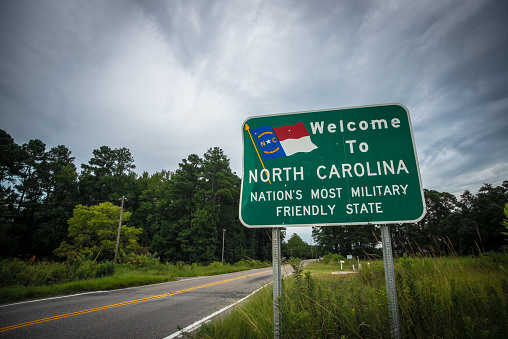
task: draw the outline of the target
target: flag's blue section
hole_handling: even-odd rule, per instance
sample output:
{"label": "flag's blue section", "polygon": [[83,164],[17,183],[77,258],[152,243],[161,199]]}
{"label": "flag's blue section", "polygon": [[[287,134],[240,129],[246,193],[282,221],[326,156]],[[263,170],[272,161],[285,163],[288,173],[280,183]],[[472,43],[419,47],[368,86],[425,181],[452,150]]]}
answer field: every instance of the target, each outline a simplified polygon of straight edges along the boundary
{"label": "flag's blue section", "polygon": [[259,147],[260,154],[262,154],[265,160],[270,159],[286,156],[286,154],[279,141],[273,129],[269,126],[266,126],[250,130]]}

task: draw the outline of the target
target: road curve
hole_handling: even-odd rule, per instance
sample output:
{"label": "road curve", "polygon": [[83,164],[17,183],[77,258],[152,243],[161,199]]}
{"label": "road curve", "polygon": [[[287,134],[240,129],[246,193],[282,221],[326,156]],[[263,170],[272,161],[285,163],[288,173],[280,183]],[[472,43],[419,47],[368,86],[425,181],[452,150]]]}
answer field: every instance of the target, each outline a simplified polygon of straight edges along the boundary
{"label": "road curve", "polygon": [[[255,290],[272,281],[272,267],[265,268],[214,276],[190,278],[178,281],[118,290],[93,292],[0,306],[0,338],[132,338],[165,338],[250,294]],[[287,266],[282,269],[284,275],[290,273],[290,268]]]}

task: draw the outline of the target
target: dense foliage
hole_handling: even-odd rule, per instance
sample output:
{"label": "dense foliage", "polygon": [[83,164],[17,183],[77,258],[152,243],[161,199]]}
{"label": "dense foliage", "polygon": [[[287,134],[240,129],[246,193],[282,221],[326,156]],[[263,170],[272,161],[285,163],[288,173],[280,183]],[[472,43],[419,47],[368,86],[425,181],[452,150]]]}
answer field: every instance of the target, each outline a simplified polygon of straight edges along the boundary
{"label": "dense foliage", "polygon": [[[504,181],[502,186],[494,187],[490,184],[484,184],[476,195],[467,190],[463,193],[460,199],[449,193],[432,190],[424,190],[427,212],[426,216],[418,223],[392,225],[393,246],[395,255],[422,253],[449,253],[455,251],[462,255],[501,250],[507,243],[502,234],[505,229],[503,225],[504,206],[508,201],[508,181]],[[316,241],[325,251],[345,255],[349,254],[362,257],[380,253],[376,247],[380,239],[379,227],[375,225],[354,226],[313,228],[313,236]]]}
{"label": "dense foliage", "polygon": [[[109,201],[95,206],[87,207],[79,205],[74,209],[73,217],[68,221],[69,225],[69,236],[72,237],[71,243],[63,241],[59,248],[55,249],[54,253],[64,258],[71,258],[80,255],[103,259],[110,260],[114,258],[117,234],[117,228],[120,212],[120,207],[114,206]],[[121,235],[119,239],[121,246],[124,252],[131,253],[139,250],[138,236],[142,231],[141,229],[124,225],[129,219],[131,214],[129,211],[122,214],[122,220]]]}
{"label": "dense foliage", "polygon": [[[125,209],[129,222],[122,234],[120,253],[153,253],[164,262],[189,262],[208,263],[222,260],[222,248],[224,238],[224,260],[230,263],[245,259],[271,260],[271,234],[265,229],[248,229],[239,224],[238,213],[241,179],[231,171],[229,160],[220,148],[211,148],[201,157],[193,153],[181,161],[177,169],[139,175],[135,173],[134,159],[128,149],[103,146],[93,151],[93,157],[78,170],[69,149],[61,144],[48,150],[41,140],[33,140],[18,146],[7,132],[0,130],[0,257],[28,260],[32,257],[54,259],[74,253],[85,255],[90,259],[110,260],[118,222],[120,199],[125,196]],[[508,181],[501,186],[484,185],[476,195],[466,190],[459,200],[450,193],[425,190],[427,215],[420,223],[394,226],[393,236],[395,253],[441,252],[455,250],[463,254],[501,249],[506,243],[503,234],[503,209],[508,200]],[[307,258],[321,256],[329,252],[363,257],[368,254],[379,254],[379,229],[373,225],[348,227],[315,227],[312,231],[316,246],[311,246],[294,234],[282,247],[283,256]],[[109,221],[103,220],[101,225],[91,225],[84,216],[86,211],[96,215],[100,205],[109,204]]]}
{"label": "dense foliage", "polygon": [[[506,338],[508,334],[508,256],[494,252],[472,257],[460,257],[404,256],[395,260],[395,268],[401,338]],[[337,270],[337,263],[328,264],[323,261],[310,263],[302,270],[297,270],[292,277],[284,279],[280,304],[282,313],[281,320],[281,336],[287,338],[392,338],[390,330],[391,318],[388,310],[383,261],[378,259],[367,264],[363,261],[363,267],[357,274],[343,275],[333,275],[329,273]],[[265,338],[273,336],[273,307],[270,288],[266,288],[235,309],[226,317],[221,317],[202,327],[196,338]],[[291,262],[296,267],[299,262]]]}
{"label": "dense foliage", "polygon": [[201,157],[193,153],[182,161],[175,171],[164,170],[151,174],[136,175],[134,160],[129,150],[125,148],[113,149],[107,146],[103,146],[93,151],[93,156],[78,172],[70,150],[62,145],[47,150],[45,144],[38,139],[18,146],[7,132],[0,129],[0,257],[28,260],[34,256],[38,259],[53,259],[83,255],[92,260],[110,260],[114,252],[113,247],[116,241],[121,197],[125,195],[124,220],[129,219],[122,232],[119,252],[123,255],[153,253],[164,262],[208,263],[222,260],[222,247],[224,234],[224,261],[231,263],[246,259],[269,260],[271,256],[271,240],[267,231],[248,229],[239,224],[238,209],[241,179],[231,171],[229,160],[220,148],[211,148]]}

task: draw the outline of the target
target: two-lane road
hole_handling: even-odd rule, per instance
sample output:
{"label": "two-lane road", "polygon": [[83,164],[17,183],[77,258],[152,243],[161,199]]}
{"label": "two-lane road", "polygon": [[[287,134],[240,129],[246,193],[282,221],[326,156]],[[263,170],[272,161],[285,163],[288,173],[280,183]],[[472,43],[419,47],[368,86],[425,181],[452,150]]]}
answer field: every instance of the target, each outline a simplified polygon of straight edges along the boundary
{"label": "two-lane road", "polygon": [[[262,286],[272,281],[272,268],[264,268],[215,276],[191,278],[178,281],[119,290],[94,292],[88,293],[0,306],[0,338],[132,338],[164,338],[243,298]],[[284,275],[290,273],[291,269],[287,266],[282,269]]]}

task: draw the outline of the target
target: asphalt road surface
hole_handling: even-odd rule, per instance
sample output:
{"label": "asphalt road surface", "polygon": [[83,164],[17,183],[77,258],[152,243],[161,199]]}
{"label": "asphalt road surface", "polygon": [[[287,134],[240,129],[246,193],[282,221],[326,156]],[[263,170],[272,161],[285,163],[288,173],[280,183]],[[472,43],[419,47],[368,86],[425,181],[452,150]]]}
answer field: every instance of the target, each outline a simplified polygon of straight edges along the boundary
{"label": "asphalt road surface", "polygon": [[[101,291],[32,301],[0,306],[0,338],[162,338],[179,336],[180,330],[198,322],[245,297],[273,280],[272,267],[215,276],[182,279],[178,281],[111,291]],[[282,269],[283,275],[290,273],[290,267],[285,265]]]}

